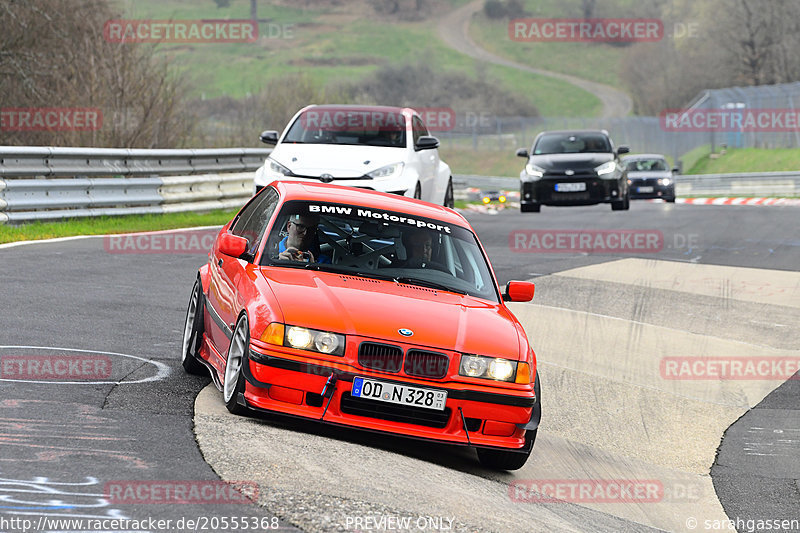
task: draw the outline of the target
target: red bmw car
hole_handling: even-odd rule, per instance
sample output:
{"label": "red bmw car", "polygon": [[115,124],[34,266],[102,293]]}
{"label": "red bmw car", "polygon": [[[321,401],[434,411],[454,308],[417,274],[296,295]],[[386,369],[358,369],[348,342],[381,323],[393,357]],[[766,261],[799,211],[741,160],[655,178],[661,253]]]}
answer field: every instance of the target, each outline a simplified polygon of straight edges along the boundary
{"label": "red bmw car", "polygon": [[209,254],[209,262],[200,268],[187,310],[182,352],[184,369],[191,373],[210,373],[230,412],[237,414],[259,411],[292,415],[328,423],[475,448],[483,466],[509,470],[522,468],[531,452],[541,416],[539,384],[535,355],[520,323],[503,302],[532,300],[533,283],[510,281],[501,293],[482,246],[465,218],[450,209],[389,194],[331,185],[280,181],[265,187],[221,230]]}

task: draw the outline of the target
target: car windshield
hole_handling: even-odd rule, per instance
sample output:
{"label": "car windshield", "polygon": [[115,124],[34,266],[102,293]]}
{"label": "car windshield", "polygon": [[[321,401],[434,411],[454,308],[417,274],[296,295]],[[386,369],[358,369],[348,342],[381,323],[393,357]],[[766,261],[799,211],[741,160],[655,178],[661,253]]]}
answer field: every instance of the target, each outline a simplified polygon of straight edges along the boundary
{"label": "car windshield", "polygon": [[275,267],[298,268],[345,273],[351,275],[387,280],[473,296],[497,302],[498,294],[490,269],[474,234],[467,229],[433,219],[422,218],[400,212],[351,205],[301,201],[292,201],[284,204],[275,221],[263,252],[261,264]]}
{"label": "car windshield", "polygon": [[406,119],[401,113],[391,111],[364,109],[332,108],[311,108],[300,114],[291,126],[282,142],[287,143],[362,145],[402,148],[406,146]]}
{"label": "car windshield", "polygon": [[536,143],[532,153],[538,155],[543,154],[581,153],[602,152],[612,152],[611,147],[607,137],[601,134],[589,134],[546,134],[541,136]]}
{"label": "car windshield", "polygon": [[627,161],[627,171],[664,171],[668,170],[666,163],[663,159],[642,159],[638,160]]}

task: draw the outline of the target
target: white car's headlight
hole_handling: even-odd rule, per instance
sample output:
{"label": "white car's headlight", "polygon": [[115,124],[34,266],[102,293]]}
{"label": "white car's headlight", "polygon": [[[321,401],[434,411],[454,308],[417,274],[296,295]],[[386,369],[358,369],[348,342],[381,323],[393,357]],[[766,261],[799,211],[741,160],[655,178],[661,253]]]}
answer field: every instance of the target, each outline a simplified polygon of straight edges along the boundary
{"label": "white car's headlight", "polygon": [[393,177],[402,173],[404,166],[404,162],[400,162],[385,166],[370,172],[366,174],[367,177],[375,179]]}
{"label": "white car's headlight", "polygon": [[489,379],[498,381],[515,382],[517,367],[517,362],[506,359],[463,354],[461,358],[459,371],[459,375],[469,377]]}
{"label": "white car's headlight", "polygon": [[292,171],[268,157],[269,166],[271,171],[281,174],[285,176],[290,176],[293,174]]}
{"label": "white car's headlight", "polygon": [[666,186],[670,185],[671,181],[669,178],[662,178],[658,180],[658,184]]}
{"label": "white car's headlight", "polygon": [[614,173],[616,169],[616,161],[609,161],[599,166],[594,169],[598,176],[602,177],[607,176]]}
{"label": "white car's headlight", "polygon": [[546,169],[537,166],[529,162],[525,167],[525,171],[529,176],[535,180],[542,178]]}

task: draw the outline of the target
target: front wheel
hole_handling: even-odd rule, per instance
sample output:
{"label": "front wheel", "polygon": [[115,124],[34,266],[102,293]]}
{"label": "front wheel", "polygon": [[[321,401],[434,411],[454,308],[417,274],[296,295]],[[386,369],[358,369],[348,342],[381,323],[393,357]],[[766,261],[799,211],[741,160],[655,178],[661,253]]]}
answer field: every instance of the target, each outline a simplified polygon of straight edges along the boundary
{"label": "front wheel", "polygon": [[524,203],[520,205],[521,211],[522,212],[540,212],[540,205],[542,204],[534,203]]}
{"label": "front wheel", "polygon": [[182,366],[187,373],[197,375],[202,375],[206,374],[206,368],[198,361],[199,353],[203,338],[204,331],[204,321],[203,317],[204,311],[202,287],[199,277],[194,285],[187,310],[184,329],[182,348]]}
{"label": "front wheel", "polygon": [[245,407],[237,403],[239,394],[245,392],[245,381],[242,369],[244,365],[248,364],[247,355],[250,337],[247,316],[243,314],[237,324],[229,347],[224,376],[223,387],[223,399],[229,412],[238,415],[245,415],[249,410]]}
{"label": "front wheel", "polygon": [[517,470],[523,467],[527,461],[532,451],[536,439],[537,429],[526,431],[525,448],[526,451],[508,451],[478,448],[477,453],[480,463],[487,468],[499,470]]}
{"label": "front wheel", "polygon": [[443,207],[454,208],[454,196],[452,178],[450,176],[444,198]]}
{"label": "front wheel", "polygon": [[611,201],[611,206],[613,211],[625,210],[629,210],[630,206],[630,199],[628,195],[624,199],[616,201]]}

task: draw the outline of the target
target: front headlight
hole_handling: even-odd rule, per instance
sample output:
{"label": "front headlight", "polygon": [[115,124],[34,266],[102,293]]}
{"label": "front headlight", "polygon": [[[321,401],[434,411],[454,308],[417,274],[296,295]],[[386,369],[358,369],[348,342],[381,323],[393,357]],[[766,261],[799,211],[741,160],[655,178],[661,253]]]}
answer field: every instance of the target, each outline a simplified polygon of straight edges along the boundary
{"label": "front headlight", "polygon": [[285,176],[290,176],[293,174],[292,171],[268,157],[270,168],[273,172],[281,174]]}
{"label": "front headlight", "polygon": [[528,162],[525,167],[525,171],[529,176],[535,180],[542,178],[546,169],[537,166],[530,162]]}
{"label": "front headlight", "polygon": [[594,169],[598,176],[603,177],[614,173],[616,169],[616,161],[610,161],[599,166]]}
{"label": "front headlight", "polygon": [[459,371],[459,375],[467,377],[489,379],[498,381],[513,382],[515,381],[517,370],[517,362],[501,358],[494,358],[482,356],[469,355],[463,354],[461,358]]}
{"label": "front headlight", "polygon": [[296,326],[287,326],[284,341],[284,345],[293,348],[340,356],[344,355],[345,339],[344,335],[334,333]]}
{"label": "front headlight", "polygon": [[303,327],[286,325],[279,323],[270,323],[261,336],[261,340],[267,343],[338,356],[343,356],[345,347],[345,335]]}
{"label": "front headlight", "polygon": [[670,185],[671,181],[669,178],[663,178],[658,180],[658,184],[666,186]]}
{"label": "front headlight", "polygon": [[384,178],[388,178],[393,177],[402,173],[404,166],[404,162],[401,162],[389,165],[388,165],[375,170],[366,174],[367,177],[374,179]]}

